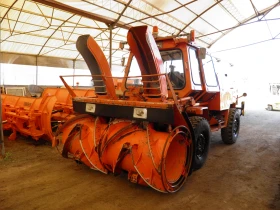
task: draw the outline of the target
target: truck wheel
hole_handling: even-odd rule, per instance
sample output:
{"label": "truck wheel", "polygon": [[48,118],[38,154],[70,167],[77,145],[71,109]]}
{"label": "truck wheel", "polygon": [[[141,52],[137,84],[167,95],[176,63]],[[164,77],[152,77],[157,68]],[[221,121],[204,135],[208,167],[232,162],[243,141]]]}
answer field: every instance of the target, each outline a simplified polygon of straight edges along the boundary
{"label": "truck wheel", "polygon": [[192,168],[193,170],[197,170],[201,168],[204,164],[206,161],[208,154],[210,142],[210,127],[208,122],[205,118],[196,116],[194,116],[189,118],[194,130],[195,138],[194,151],[192,164]]}
{"label": "truck wheel", "polygon": [[227,127],[221,129],[221,131],[222,141],[226,144],[231,144],[235,143],[237,139],[239,134],[240,122],[240,115],[237,109],[233,108],[232,107],[229,111],[228,122]]}
{"label": "truck wheel", "polygon": [[269,111],[273,111],[273,106],[272,105],[268,105],[267,110]]}

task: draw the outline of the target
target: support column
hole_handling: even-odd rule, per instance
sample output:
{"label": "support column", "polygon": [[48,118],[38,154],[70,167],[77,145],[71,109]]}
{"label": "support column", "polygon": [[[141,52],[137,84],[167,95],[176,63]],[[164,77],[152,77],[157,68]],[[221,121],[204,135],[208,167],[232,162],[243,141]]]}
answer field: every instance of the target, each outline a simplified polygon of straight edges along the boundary
{"label": "support column", "polygon": [[[76,60],[73,60],[73,75],[76,75],[75,74]],[[73,82],[72,86],[74,87],[75,86],[74,82],[74,78],[76,77],[73,76],[73,81],[71,82]]]}
{"label": "support column", "polygon": [[1,94],[2,94],[0,90],[0,138],[1,152],[1,156],[4,157],[5,157],[5,152],[4,139],[3,130],[3,126],[2,111],[2,103]]}
{"label": "support column", "polygon": [[36,85],[38,85],[38,57],[36,55]]}
{"label": "support column", "polygon": [[112,25],[109,25],[110,35],[110,42],[109,49],[110,47],[109,52],[109,64],[111,71],[112,69],[112,29],[113,29]]}

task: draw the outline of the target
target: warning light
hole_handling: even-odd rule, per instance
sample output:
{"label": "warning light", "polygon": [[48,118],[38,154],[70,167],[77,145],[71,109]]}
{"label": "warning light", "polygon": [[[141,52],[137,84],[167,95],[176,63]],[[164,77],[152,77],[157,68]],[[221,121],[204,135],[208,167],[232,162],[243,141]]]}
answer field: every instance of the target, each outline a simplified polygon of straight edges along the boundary
{"label": "warning light", "polygon": [[193,42],[195,41],[195,32],[196,31],[192,30],[190,32],[190,41]]}
{"label": "warning light", "polygon": [[152,34],[154,38],[157,38],[158,36],[158,27],[157,26],[153,26],[153,30]]}

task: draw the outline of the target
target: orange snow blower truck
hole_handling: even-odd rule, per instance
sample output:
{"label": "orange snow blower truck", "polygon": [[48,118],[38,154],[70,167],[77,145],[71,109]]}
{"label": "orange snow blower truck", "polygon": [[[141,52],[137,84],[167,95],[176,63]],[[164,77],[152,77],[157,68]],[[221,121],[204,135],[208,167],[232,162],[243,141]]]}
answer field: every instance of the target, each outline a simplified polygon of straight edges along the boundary
{"label": "orange snow blower truck", "polygon": [[232,91],[221,91],[211,58],[203,48],[199,48],[192,44],[194,40],[193,32],[185,38],[176,37],[154,38],[146,26],[133,27],[128,31],[127,42],[130,48],[130,53],[125,73],[121,83],[116,83],[120,78],[112,77],[108,63],[103,53],[93,38],[88,35],[84,35],[78,38],[76,45],[91,71],[95,95],[91,97],[78,97],[67,84],[61,75],[62,81],[72,96],[74,111],[81,114],[69,120],[60,128],[54,143],[61,152],[63,157],[72,158],[87,165],[93,169],[106,173],[120,174],[122,172],[127,172],[130,182],[147,185],[161,192],[176,192],[182,187],[187,177],[192,171],[201,168],[206,160],[209,148],[210,132],[221,129],[222,139],[226,144],[234,144],[238,136],[240,123],[240,116],[244,108],[236,108],[237,96],[232,95]]}

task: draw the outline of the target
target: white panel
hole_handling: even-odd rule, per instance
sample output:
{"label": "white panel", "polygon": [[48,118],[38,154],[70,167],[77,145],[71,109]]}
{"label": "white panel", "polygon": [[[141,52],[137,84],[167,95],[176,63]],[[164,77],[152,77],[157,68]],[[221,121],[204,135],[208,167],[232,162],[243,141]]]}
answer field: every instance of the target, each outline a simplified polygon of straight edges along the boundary
{"label": "white panel", "polygon": [[78,38],[80,35],[74,34],[73,33],[70,37],[69,41],[74,42],[76,42]]}
{"label": "white panel", "polygon": [[78,23],[80,21],[81,17],[82,16],[76,15],[72,17],[68,20],[69,21],[64,24],[66,25],[71,23],[71,25],[74,24],[75,26],[77,22]]}
{"label": "white panel", "polygon": [[270,7],[270,6],[275,4],[280,2],[277,0],[253,0],[253,4],[254,4],[258,11],[264,10],[265,8]]}
{"label": "white panel", "polygon": [[190,26],[191,27],[198,31],[198,32],[202,34],[206,34],[217,31],[217,30],[210,25],[200,18],[197,19],[197,20],[193,22]]}
{"label": "white panel", "polygon": [[116,34],[113,34],[114,39],[113,42],[115,42],[119,43],[119,41],[127,41],[127,40],[126,36],[120,36]]}
{"label": "white panel", "polygon": [[[273,20],[267,21],[268,26],[271,32],[273,37],[277,36],[277,38],[280,38],[279,33],[280,35],[280,20],[278,19],[277,20]],[[267,20],[277,18],[279,17],[280,12],[280,8],[279,6],[276,8],[268,14],[265,18]]]}
{"label": "white panel", "polygon": [[[60,29],[59,27],[58,29],[52,36],[52,38],[54,38],[62,40],[67,40],[67,36],[66,38]],[[70,33],[65,32],[66,34],[66,35]]]}
{"label": "white panel", "polygon": [[35,15],[30,14],[22,12],[20,15],[20,20],[21,22],[30,23],[32,25],[37,25],[45,27],[48,27],[49,25],[49,24],[45,18],[41,16]]}
{"label": "white panel", "polygon": [[[75,78],[74,76],[74,83],[75,85],[78,81],[79,82],[79,86],[92,86],[91,77],[91,76],[80,77],[76,76]],[[91,75],[90,71],[87,69],[75,69],[74,74],[75,75]]]}
{"label": "white panel", "polygon": [[1,84],[10,85],[26,85],[35,84],[36,82],[36,68],[35,66],[25,65],[5,64],[0,64],[1,66]]}
{"label": "white panel", "polygon": [[15,23],[15,21],[9,21],[8,23],[8,20],[4,19],[2,23],[1,24],[1,29],[13,30],[9,28],[12,27],[10,25],[12,22],[14,27]]}
{"label": "white panel", "polygon": [[[126,37],[127,35],[128,30],[126,29],[118,28],[112,31],[114,32],[118,32],[118,34],[123,36]],[[120,30],[119,31],[119,29],[120,29]]]}
{"label": "white panel", "polygon": [[214,40],[218,39],[218,38],[224,34],[220,33],[214,33],[216,34],[208,35],[207,36],[200,38],[204,41],[206,41],[206,42],[211,44]]}
{"label": "white panel", "polygon": [[89,34],[94,37],[98,35],[101,31],[97,29],[83,28],[81,28],[77,27],[76,29],[75,27],[74,33],[78,34],[79,35]]}
{"label": "white panel", "polygon": [[52,15],[53,9],[50,7],[44,6],[46,5],[37,4],[38,8],[39,7],[45,17],[46,16],[51,17]]}
{"label": "white panel", "polygon": [[[63,68],[59,68],[45,67],[39,66],[38,69],[38,85],[52,85],[63,86],[63,84],[59,76],[68,75],[73,75],[73,69]],[[68,84],[72,85],[73,78],[72,77],[66,78],[68,77],[64,78]]]}
{"label": "white panel", "polygon": [[280,6],[277,7],[268,13],[265,18],[268,19],[278,18],[279,19],[280,10]]}
{"label": "white panel", "polygon": [[7,18],[7,16],[8,16],[10,20],[15,20],[16,21],[20,13],[19,11],[11,9],[8,13],[9,14],[5,17]]}
{"label": "white panel", "polygon": [[121,58],[122,57],[129,52],[125,50],[116,50],[118,51],[114,52],[113,56]]}
{"label": "white panel", "polygon": [[[221,50],[238,47],[241,46],[247,45],[266,40],[271,39],[271,37],[269,31],[267,30],[267,26],[265,22],[257,22],[259,23],[250,24],[238,28],[233,31],[222,39],[217,42],[213,48],[215,47],[216,51]],[[255,21],[256,19],[252,20]]]}
{"label": "white panel", "polygon": [[[181,5],[173,0],[151,0],[153,1],[148,1],[157,8],[158,8],[166,12],[167,12],[179,7]],[[181,3],[184,4],[190,1],[185,1]]]}
{"label": "white panel", "polygon": [[66,24],[62,24],[64,25],[59,28],[61,28],[63,32],[72,33],[76,25],[77,24],[67,23]]}
{"label": "white panel", "polygon": [[38,54],[41,48],[40,46],[36,46],[28,44],[23,44],[15,43],[6,41],[2,43],[1,44],[1,51],[6,52],[22,53],[27,54]]}
{"label": "white panel", "polygon": [[[149,16],[135,9],[131,8],[127,8],[124,14],[125,16],[130,17],[135,20],[139,20],[145,18],[146,18]],[[143,10],[144,8],[140,8],[141,11],[141,9]],[[148,11],[144,10],[145,13]],[[131,4],[132,6],[134,5],[132,4]]]}
{"label": "white panel", "polygon": [[103,23],[98,21],[94,21],[90,19],[86,18],[83,17],[80,21],[79,24],[95,28],[100,28],[98,27],[103,28],[108,28],[105,23]]}
{"label": "white panel", "polygon": [[26,34],[21,34],[19,35],[12,36],[7,40],[10,41],[19,42],[28,44],[33,43],[37,45],[42,45],[46,42],[47,38],[39,37]]}
{"label": "white panel", "polygon": [[216,2],[213,0],[209,0],[205,1],[205,0],[203,1],[199,0],[187,6],[189,9],[198,15],[200,14],[214,4]]}
{"label": "white panel", "polygon": [[4,15],[4,13],[5,15],[8,10],[8,8],[0,6],[0,12],[1,10],[0,15],[1,19]]}
{"label": "white panel", "polygon": [[[137,21],[135,20],[134,19],[122,16],[120,19],[121,23],[122,22],[127,24]],[[140,19],[139,18],[139,20],[140,20]]]}
{"label": "white panel", "polygon": [[35,13],[41,15],[42,15],[42,13],[36,5],[35,2],[33,2],[25,1],[23,8],[23,11],[29,11],[33,13]]}
{"label": "white panel", "polygon": [[74,15],[72,14],[67,12],[61,11],[63,10],[54,9],[53,16],[54,17],[56,17],[63,20],[66,20],[72,16]]}
{"label": "white panel", "polygon": [[44,30],[33,32],[31,33],[38,36],[46,37],[47,38],[53,34],[54,30],[52,29],[44,29]]}
{"label": "white panel", "polygon": [[[233,17],[220,6],[218,5],[217,5],[208,11],[204,14],[202,16],[203,19],[210,23],[212,23],[212,25],[220,30],[224,29],[237,25],[238,23]],[[221,18],[222,17],[224,18]]]}
{"label": "white panel", "polygon": [[55,49],[57,50],[54,50],[44,55],[47,55],[45,56],[57,57],[64,58],[73,59],[77,56],[78,52],[76,50],[74,53],[74,51],[59,49]]}
{"label": "white panel", "polygon": [[180,8],[182,9],[179,9],[169,14],[175,17],[177,19],[181,21],[186,24],[188,23],[196,17],[194,14],[185,8]]}
{"label": "white panel", "polygon": [[1,0],[0,3],[3,5],[7,5],[5,6],[9,7],[15,2],[11,0]]}
{"label": "white panel", "polygon": [[31,25],[28,24],[28,25],[24,23],[18,22],[17,23],[15,27],[15,31],[18,31],[22,33],[23,32],[27,32],[33,30],[31,31],[38,30],[40,29],[40,27]]}
{"label": "white panel", "polygon": [[[240,22],[244,22],[242,21],[246,18],[245,17],[237,8],[236,5],[233,4],[231,0],[223,0],[219,5],[223,8],[231,15]],[[247,4],[247,8],[248,6],[249,1],[246,1],[244,5],[242,3],[242,9],[246,10],[246,2]],[[249,7],[250,9],[250,4]],[[244,1],[243,2],[244,4]]]}
{"label": "white panel", "polygon": [[76,43],[72,43],[74,44],[70,44],[64,45],[60,48],[63,49],[75,51],[77,50],[76,47]]}
{"label": "white panel", "polygon": [[[13,7],[16,8],[21,9],[25,1],[26,0],[18,0],[14,5]],[[10,4],[15,2],[10,0],[9,2],[10,2]]]}
{"label": "white panel", "polygon": [[1,35],[1,40],[4,40],[11,35],[10,34],[8,31],[2,30],[0,31]]}
{"label": "white panel", "polygon": [[63,21],[55,19],[52,19],[51,22],[52,28],[54,28],[54,29],[61,25],[63,22]]}
{"label": "white panel", "polygon": [[51,51],[52,51],[56,48],[50,47],[45,46],[40,53],[40,55],[45,55]]}
{"label": "white panel", "polygon": [[267,23],[270,31],[273,38],[276,38],[277,35],[277,38],[280,38],[280,26],[279,28],[280,24],[280,20],[276,20],[274,21],[270,21]]}
{"label": "white panel", "polygon": [[84,60],[82,56],[79,54],[77,58],[77,60]]}
{"label": "white panel", "polygon": [[[140,8],[147,13],[153,15],[158,14],[158,10],[153,7],[145,2],[143,1],[133,0],[130,5],[135,5],[135,7]],[[155,4],[154,2],[153,4]]]}

